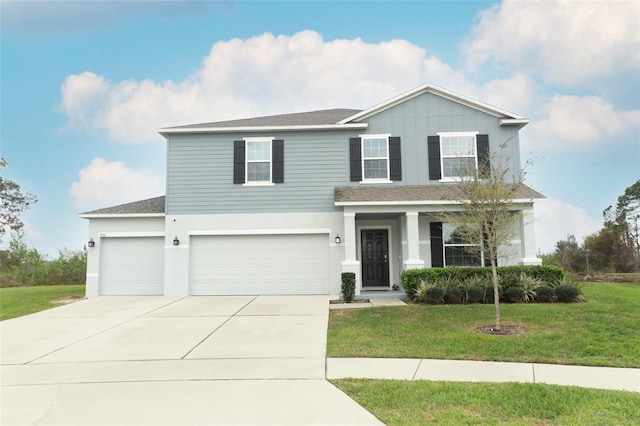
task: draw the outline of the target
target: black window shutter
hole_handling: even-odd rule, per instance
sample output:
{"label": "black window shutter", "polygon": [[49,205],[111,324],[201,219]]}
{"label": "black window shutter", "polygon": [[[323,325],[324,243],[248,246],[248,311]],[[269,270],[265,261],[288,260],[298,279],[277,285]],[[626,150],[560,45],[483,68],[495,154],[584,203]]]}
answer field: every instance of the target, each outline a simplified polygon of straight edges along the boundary
{"label": "black window shutter", "polygon": [[476,136],[477,148],[477,153],[478,165],[481,178],[485,178],[489,177],[490,171],[490,162],[489,139],[489,134],[479,134]]}
{"label": "black window shutter", "polygon": [[350,181],[360,182],[362,179],[361,149],[361,138],[349,138],[350,146]]}
{"label": "black window shutter", "polygon": [[395,181],[402,180],[401,153],[400,137],[391,136],[389,139],[389,151],[390,173],[390,180]]}
{"label": "black window shutter", "polygon": [[245,182],[245,141],[241,140],[237,141],[234,141],[234,184],[241,184]]}
{"label": "black window shutter", "polygon": [[443,239],[442,222],[430,222],[430,235],[431,247],[431,267],[444,267],[443,250]]}
{"label": "black window shutter", "polygon": [[284,183],[284,141],[274,139],[272,142],[272,183]]}
{"label": "black window shutter", "polygon": [[438,135],[434,136],[428,136],[428,152],[429,180],[438,180],[442,178],[441,170],[440,155],[440,139]]}

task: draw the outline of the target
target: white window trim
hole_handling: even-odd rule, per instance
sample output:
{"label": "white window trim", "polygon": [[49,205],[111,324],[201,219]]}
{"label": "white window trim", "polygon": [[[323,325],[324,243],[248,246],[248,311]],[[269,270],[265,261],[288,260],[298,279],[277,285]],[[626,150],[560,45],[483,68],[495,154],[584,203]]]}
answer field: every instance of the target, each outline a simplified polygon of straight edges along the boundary
{"label": "white window trim", "polygon": [[273,168],[272,147],[272,143],[275,137],[247,137],[243,139],[246,147],[248,142],[269,142],[269,166],[270,170],[269,177],[270,177],[269,181],[249,181],[248,176],[248,164],[251,162],[265,162],[264,160],[258,161],[252,161],[248,160],[248,156],[249,155],[245,154],[245,181],[242,186],[276,186],[273,182]]}
{"label": "white window trim", "polygon": [[[361,164],[362,176],[360,184],[373,184],[390,183],[394,182],[390,180],[390,166],[389,137],[392,135],[390,134],[369,134],[359,135],[361,142]],[[364,143],[365,139],[380,139],[385,137],[386,141],[386,157],[367,157],[366,160],[378,160],[383,159],[387,161],[387,178],[365,178],[365,166]]]}
{"label": "white window trim", "polygon": [[[474,136],[474,149],[475,153],[474,155],[475,165],[476,171],[478,168],[477,137],[480,131],[469,131],[467,132],[440,132],[436,134],[439,136],[440,150],[440,163],[441,177],[440,182],[458,182],[462,181],[462,178],[458,176],[453,176],[447,177],[443,176],[444,172],[444,162],[445,156],[443,153],[442,141],[442,137],[470,136]],[[466,155],[464,156],[446,156],[446,158],[468,158],[472,155]]]}
{"label": "white window trim", "polygon": [[[448,266],[446,259],[446,247],[478,247],[482,245],[482,241],[478,242],[477,244],[461,243],[449,244],[445,243],[444,235],[443,233],[442,244],[442,255],[443,263],[444,267]],[[485,263],[484,256],[484,250],[480,249],[480,265],[476,266],[463,266],[451,265],[457,267],[483,267]]]}

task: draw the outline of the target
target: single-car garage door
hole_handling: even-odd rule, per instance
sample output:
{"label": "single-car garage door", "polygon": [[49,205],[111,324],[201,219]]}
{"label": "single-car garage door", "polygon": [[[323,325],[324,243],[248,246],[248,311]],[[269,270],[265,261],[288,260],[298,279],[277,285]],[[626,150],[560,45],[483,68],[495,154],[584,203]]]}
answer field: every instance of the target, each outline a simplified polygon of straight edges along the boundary
{"label": "single-car garage door", "polygon": [[247,295],[268,294],[329,294],[329,234],[287,234],[285,235],[243,235],[193,236],[190,241],[190,279],[191,295],[216,295],[243,294]]}
{"label": "single-car garage door", "polygon": [[129,237],[127,238],[101,238],[100,295],[163,295],[164,269],[164,237]]}

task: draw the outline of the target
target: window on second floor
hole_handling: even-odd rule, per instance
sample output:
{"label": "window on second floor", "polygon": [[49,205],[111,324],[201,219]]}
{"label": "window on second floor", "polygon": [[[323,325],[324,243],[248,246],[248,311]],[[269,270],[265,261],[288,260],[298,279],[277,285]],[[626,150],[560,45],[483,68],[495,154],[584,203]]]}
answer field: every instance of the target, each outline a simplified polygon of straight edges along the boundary
{"label": "window on second floor", "polygon": [[269,185],[284,182],[284,141],[278,139],[259,137],[253,137],[240,140],[234,142],[234,159],[233,176],[235,184],[254,185]]}
{"label": "window on second floor", "polygon": [[388,153],[388,136],[362,136],[362,160],[363,180],[389,180]]}
{"label": "window on second floor", "polygon": [[475,132],[450,132],[428,137],[429,175],[430,180],[454,181],[466,176],[472,175],[478,170],[484,174],[488,173],[490,165],[489,140],[488,135]]}
{"label": "window on second floor", "polygon": [[400,137],[396,137],[385,134],[380,135],[362,135],[357,138],[350,138],[350,180],[354,182],[369,183],[385,183],[393,181],[402,180],[401,156]]}

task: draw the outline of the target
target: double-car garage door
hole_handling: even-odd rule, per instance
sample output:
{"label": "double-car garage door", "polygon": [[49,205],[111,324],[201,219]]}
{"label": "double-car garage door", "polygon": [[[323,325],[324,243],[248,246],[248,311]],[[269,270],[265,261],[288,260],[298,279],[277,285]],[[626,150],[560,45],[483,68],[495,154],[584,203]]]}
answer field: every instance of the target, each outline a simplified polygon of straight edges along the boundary
{"label": "double-car garage door", "polygon": [[278,235],[236,235],[192,236],[190,243],[190,293],[194,295],[233,295],[276,294],[329,294],[329,269],[328,234],[280,234]]}
{"label": "double-car garage door", "polygon": [[[189,295],[248,295],[271,294],[329,294],[329,234],[270,234],[266,235],[235,235],[191,236],[189,244]],[[163,237],[135,237],[117,238],[101,238],[100,271],[100,295],[164,295],[165,250]],[[183,250],[183,248],[172,247],[167,250]]]}

